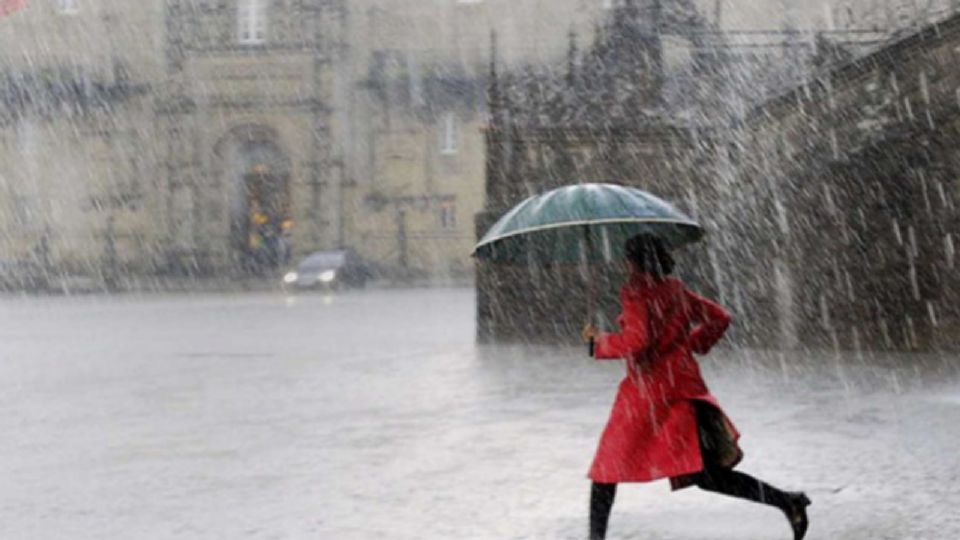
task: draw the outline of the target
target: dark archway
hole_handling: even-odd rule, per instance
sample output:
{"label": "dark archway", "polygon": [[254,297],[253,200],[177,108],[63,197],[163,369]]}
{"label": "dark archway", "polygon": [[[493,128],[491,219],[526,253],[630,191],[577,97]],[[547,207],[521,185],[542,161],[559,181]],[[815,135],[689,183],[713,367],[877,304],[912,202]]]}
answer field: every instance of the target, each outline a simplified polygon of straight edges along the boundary
{"label": "dark archway", "polygon": [[229,195],[230,239],[231,247],[243,268],[254,273],[270,272],[286,264],[291,250],[291,232],[293,227],[290,160],[279,142],[279,138],[274,130],[260,126],[244,126],[233,130],[218,145],[216,151],[221,163]]}

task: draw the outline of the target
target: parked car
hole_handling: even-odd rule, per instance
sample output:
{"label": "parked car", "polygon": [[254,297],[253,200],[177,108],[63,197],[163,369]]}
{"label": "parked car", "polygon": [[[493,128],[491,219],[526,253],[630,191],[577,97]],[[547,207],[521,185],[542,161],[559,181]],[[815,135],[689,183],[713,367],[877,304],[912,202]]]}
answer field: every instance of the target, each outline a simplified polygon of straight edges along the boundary
{"label": "parked car", "polygon": [[354,252],[349,250],[335,250],[315,252],[303,259],[296,267],[285,274],[283,278],[284,286],[300,289],[312,289],[316,288],[329,289],[345,287],[350,288],[363,288],[371,275],[370,270]]}

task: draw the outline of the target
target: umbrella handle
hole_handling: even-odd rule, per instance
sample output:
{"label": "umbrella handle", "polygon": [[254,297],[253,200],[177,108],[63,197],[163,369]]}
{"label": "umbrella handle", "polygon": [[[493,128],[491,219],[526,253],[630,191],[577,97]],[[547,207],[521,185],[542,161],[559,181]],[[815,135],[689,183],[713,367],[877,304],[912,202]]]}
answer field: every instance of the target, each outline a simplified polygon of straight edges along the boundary
{"label": "umbrella handle", "polygon": [[[587,319],[588,325],[593,325],[596,320],[597,306],[595,276],[593,266],[590,261],[590,257],[593,249],[593,244],[590,232],[589,227],[584,227],[583,232],[584,236],[584,240],[586,275]],[[588,346],[588,355],[593,358],[595,351],[595,339],[591,336]]]}

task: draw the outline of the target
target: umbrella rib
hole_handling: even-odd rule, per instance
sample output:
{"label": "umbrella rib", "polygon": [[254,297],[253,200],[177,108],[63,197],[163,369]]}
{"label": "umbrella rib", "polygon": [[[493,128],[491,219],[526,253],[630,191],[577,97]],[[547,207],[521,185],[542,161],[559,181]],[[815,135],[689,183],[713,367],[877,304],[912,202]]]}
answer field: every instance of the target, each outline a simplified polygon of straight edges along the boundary
{"label": "umbrella rib", "polygon": [[606,218],[608,219],[572,221],[527,228],[518,230],[483,241],[476,246],[471,255],[475,255],[479,249],[498,241],[526,234],[547,230],[569,227],[599,225],[619,223],[667,223],[688,226],[703,230],[701,226],[694,222],[674,219],[662,218]]}

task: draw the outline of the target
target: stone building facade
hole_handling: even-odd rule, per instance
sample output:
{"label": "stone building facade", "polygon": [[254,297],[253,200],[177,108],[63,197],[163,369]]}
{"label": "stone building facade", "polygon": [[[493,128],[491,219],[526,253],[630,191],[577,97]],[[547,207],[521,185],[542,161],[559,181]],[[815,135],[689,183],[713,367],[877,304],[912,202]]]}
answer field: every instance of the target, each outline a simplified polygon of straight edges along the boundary
{"label": "stone building facade", "polygon": [[358,90],[353,105],[356,119],[351,144],[352,177],[361,179],[353,212],[358,215],[353,242],[368,259],[376,260],[403,276],[462,280],[471,276],[474,267],[469,255],[474,243],[473,216],[482,209],[484,197],[484,127],[487,123],[486,86],[491,31],[499,37],[502,62],[512,65],[558,61],[564,55],[570,31],[590,36],[595,19],[605,11],[604,2],[523,0],[435,1],[380,0],[354,12],[356,31],[352,46],[363,50],[359,56],[369,59],[357,69]]}
{"label": "stone building facade", "polygon": [[162,14],[160,2],[106,0],[92,4],[73,2],[27,2],[24,8],[0,19],[0,237],[0,285],[43,286],[56,275],[75,274],[109,283],[120,266],[151,260],[155,244],[149,233],[152,183],[160,158],[153,143],[154,97],[162,80]]}
{"label": "stone building facade", "polygon": [[262,263],[258,245],[281,245],[295,257],[317,249],[350,248],[391,276],[469,276],[474,214],[482,208],[485,65],[491,29],[499,33],[511,62],[562,58],[570,28],[588,35],[604,4],[569,0],[542,11],[542,0],[506,1],[274,0],[32,0],[22,9],[0,19],[0,205],[0,262],[8,279],[37,287],[75,275],[108,286],[136,286],[148,279],[173,275],[235,276]]}
{"label": "stone building facade", "polygon": [[158,225],[166,240],[168,270],[208,272],[223,268],[255,266],[265,262],[260,255],[281,256],[271,250],[281,242],[295,253],[345,245],[341,215],[344,204],[344,164],[335,142],[344,137],[335,113],[340,98],[350,81],[344,54],[347,13],[343,1],[319,0],[268,5],[263,2],[169,2],[166,10],[165,91],[157,109],[157,140],[162,144],[162,169],[166,173],[160,192],[162,219]]}
{"label": "stone building facade", "polygon": [[[0,17],[0,260],[4,285],[55,286],[69,276],[80,276],[100,285],[132,288],[169,275],[208,275],[232,278],[261,263],[257,245],[281,245],[296,257],[315,249],[352,248],[389,276],[469,278],[474,268],[468,256],[476,235],[472,217],[483,209],[486,193],[484,182],[490,30],[496,31],[503,85],[514,86],[544,72],[544,66],[561,66],[572,42],[584,50],[597,42],[598,21],[626,5],[622,0],[349,0],[30,0],[25,9]],[[689,112],[681,121],[662,114],[644,118],[698,147],[714,139],[702,117],[693,136],[688,128],[694,109],[680,104],[697,75],[689,53],[715,46],[719,15],[709,13],[716,1],[668,1],[693,17],[671,22],[705,30],[698,43],[672,36],[689,45],[665,47],[663,64],[678,67],[665,82],[669,105]],[[590,150],[599,134],[533,123],[543,139],[568,137],[584,147],[582,155],[635,154],[652,149]],[[584,92],[588,62],[630,65],[630,54],[580,59],[584,75],[572,84]],[[541,88],[509,98],[511,108],[523,110],[527,99],[546,101]],[[633,83],[624,78],[603,98],[617,105]],[[716,88],[702,87],[693,102],[707,99]],[[726,102],[730,90],[714,95],[717,102]],[[720,58],[729,62],[731,49],[721,48]],[[592,115],[604,106],[588,105]]]}

